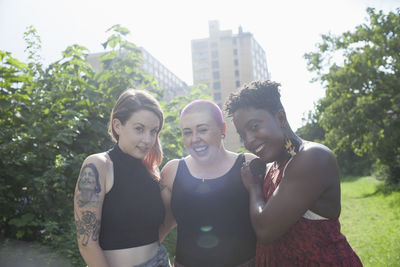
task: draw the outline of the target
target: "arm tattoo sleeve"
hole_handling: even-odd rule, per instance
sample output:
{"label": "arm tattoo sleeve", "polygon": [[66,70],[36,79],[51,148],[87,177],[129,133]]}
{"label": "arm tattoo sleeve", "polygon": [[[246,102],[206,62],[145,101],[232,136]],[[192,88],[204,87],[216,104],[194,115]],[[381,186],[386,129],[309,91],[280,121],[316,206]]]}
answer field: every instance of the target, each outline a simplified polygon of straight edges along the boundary
{"label": "arm tattoo sleeve", "polygon": [[94,212],[90,211],[83,211],[81,218],[77,213],[76,226],[77,236],[78,240],[80,240],[82,236],[82,244],[83,246],[87,246],[89,239],[92,239],[93,241],[97,241],[99,236],[100,230],[100,220],[98,220]]}
{"label": "arm tattoo sleeve", "polygon": [[77,202],[80,208],[85,207],[97,207],[99,200],[99,195],[98,195],[101,191],[101,187],[99,179],[99,174],[97,169],[95,165],[91,163],[84,165],[80,173],[78,181]]}

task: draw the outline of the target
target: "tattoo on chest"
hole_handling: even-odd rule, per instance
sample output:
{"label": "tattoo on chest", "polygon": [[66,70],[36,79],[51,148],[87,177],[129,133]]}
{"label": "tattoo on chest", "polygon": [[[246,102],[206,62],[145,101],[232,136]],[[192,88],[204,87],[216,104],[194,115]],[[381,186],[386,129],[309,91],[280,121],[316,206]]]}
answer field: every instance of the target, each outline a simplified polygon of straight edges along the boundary
{"label": "tattoo on chest", "polygon": [[90,211],[83,211],[80,218],[78,214],[76,214],[77,218],[75,222],[76,224],[77,236],[78,240],[80,240],[82,236],[82,245],[86,247],[90,238],[94,241],[97,241],[100,231],[100,220],[98,220],[94,212]]}
{"label": "tattoo on chest", "polygon": [[101,186],[99,180],[99,174],[97,169],[95,165],[91,163],[84,165],[80,173],[78,181],[77,202],[80,208],[85,207],[96,207],[99,203],[99,194],[101,191]]}

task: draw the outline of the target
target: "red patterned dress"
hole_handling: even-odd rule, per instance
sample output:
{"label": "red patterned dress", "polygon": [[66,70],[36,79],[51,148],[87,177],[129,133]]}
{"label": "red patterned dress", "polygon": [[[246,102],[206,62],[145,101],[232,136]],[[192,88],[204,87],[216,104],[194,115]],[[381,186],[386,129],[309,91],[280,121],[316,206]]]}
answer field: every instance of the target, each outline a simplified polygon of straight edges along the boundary
{"label": "red patterned dress", "polygon": [[[324,266],[328,267],[337,266],[362,266],[361,261],[350,246],[345,237],[340,231],[340,224],[338,218],[334,219],[312,220],[302,217],[281,237],[268,245],[257,244],[256,259],[256,267],[266,266],[269,267],[282,266],[286,267],[295,266],[306,266],[310,267],[319,266]],[[283,163],[280,168],[271,167],[267,174],[264,184],[263,191],[265,200],[269,199],[275,190],[282,178],[283,171],[287,163]]]}

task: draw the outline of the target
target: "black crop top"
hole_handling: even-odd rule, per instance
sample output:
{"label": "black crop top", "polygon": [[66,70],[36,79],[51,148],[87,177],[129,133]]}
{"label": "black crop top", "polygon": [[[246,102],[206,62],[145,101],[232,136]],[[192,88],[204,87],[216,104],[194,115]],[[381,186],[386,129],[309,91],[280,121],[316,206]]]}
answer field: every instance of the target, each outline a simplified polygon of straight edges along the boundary
{"label": "black crop top", "polygon": [[256,237],[252,227],[249,215],[249,196],[241,180],[240,169],[244,159],[244,155],[240,154],[233,166],[225,175],[214,179],[202,180],[192,176],[184,160],[180,160],[172,191],[171,208],[177,223],[177,236],[176,261],[184,266],[193,267],[202,266],[213,267],[236,266],[255,257],[256,243]]}
{"label": "black crop top", "polygon": [[165,211],[161,197],[158,183],[149,173],[140,159],[137,159],[121,151],[117,144],[108,153],[113,163],[114,179],[113,188],[105,195],[102,210],[100,236],[99,240],[101,248],[105,250],[121,249],[141,246],[152,243],[159,240],[159,226],[163,222]]}

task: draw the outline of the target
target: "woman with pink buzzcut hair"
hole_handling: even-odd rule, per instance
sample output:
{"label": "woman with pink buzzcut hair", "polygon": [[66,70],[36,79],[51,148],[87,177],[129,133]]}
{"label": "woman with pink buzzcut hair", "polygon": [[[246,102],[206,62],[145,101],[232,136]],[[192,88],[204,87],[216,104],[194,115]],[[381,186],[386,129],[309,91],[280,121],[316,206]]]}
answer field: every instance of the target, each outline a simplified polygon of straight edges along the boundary
{"label": "woman with pink buzzcut hair", "polygon": [[177,237],[175,266],[179,267],[214,266],[254,266],[255,248],[256,241],[255,234],[252,228],[249,215],[249,195],[241,180],[240,169],[243,163],[254,158],[252,154],[235,153],[225,149],[222,141],[226,132],[226,126],[220,108],[210,100],[197,100],[188,104],[181,112],[180,121],[183,143],[189,155],[181,159],[175,159],[167,163],[161,171],[162,196],[166,211],[166,216],[160,232],[161,241],[169,231],[177,225]]}

